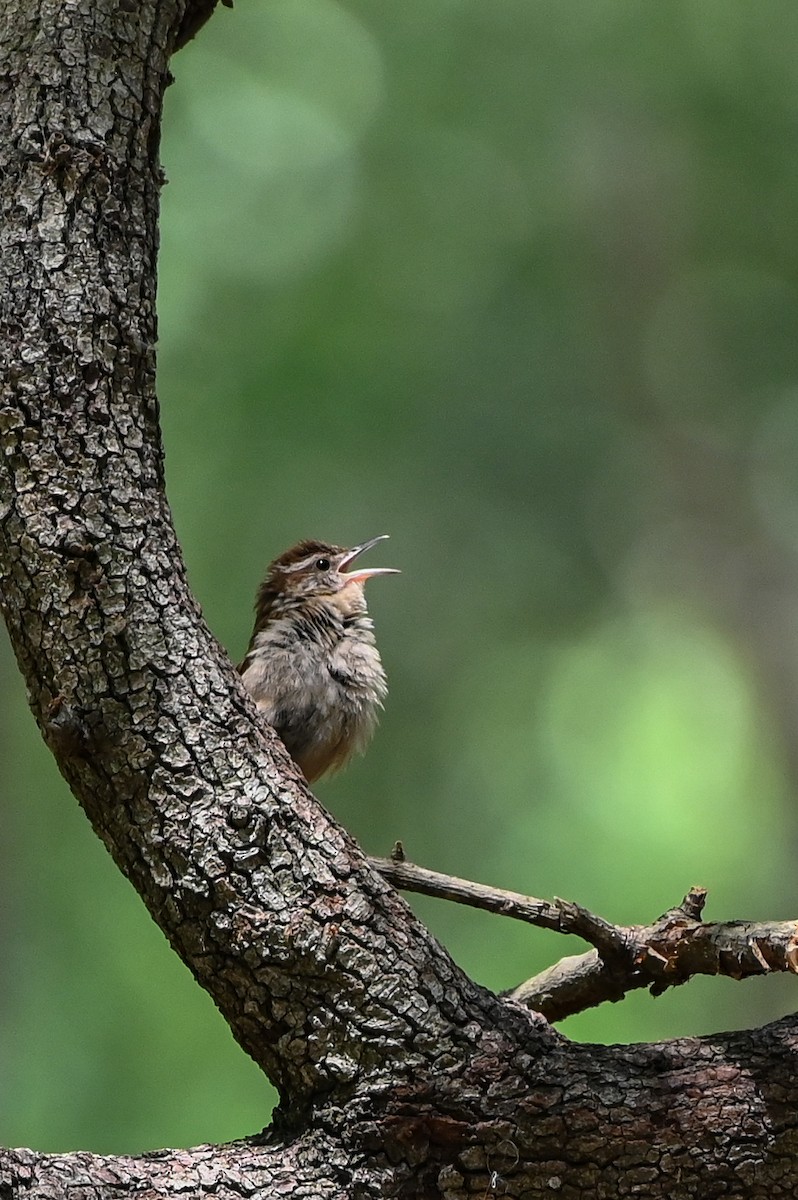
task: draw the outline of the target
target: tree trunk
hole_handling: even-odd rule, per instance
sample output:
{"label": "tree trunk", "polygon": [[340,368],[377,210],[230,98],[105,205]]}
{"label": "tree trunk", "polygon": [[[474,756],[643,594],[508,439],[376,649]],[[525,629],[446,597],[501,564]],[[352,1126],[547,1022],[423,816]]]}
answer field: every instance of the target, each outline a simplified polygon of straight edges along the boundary
{"label": "tree trunk", "polygon": [[155,297],[161,103],[171,52],[198,29],[214,5],[173,0],[7,0],[0,20],[4,385],[0,417],[0,564],[3,610],[39,728],[93,826],[178,953],[224,1014],[235,1037],[278,1087],[282,1099],[271,1130],[246,1142],[127,1158],[0,1151],[0,1197],[75,1195],[369,1197],[563,1196],[792,1197],[798,1194],[796,1024],[788,1020],[756,1032],[624,1048],[573,1045],[520,1004],[496,997],[469,980],[309,793],[278,739],[260,721],[228,659],[204,624],[189,592],[165,497],[155,383]]}

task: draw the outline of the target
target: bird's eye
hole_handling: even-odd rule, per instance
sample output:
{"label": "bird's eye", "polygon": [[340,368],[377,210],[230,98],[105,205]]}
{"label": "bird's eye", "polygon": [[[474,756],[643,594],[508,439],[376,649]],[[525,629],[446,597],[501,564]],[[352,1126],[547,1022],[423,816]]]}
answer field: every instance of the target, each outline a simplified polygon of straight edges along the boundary
{"label": "bird's eye", "polygon": [[320,571],[325,572],[330,569],[330,560],[326,558],[322,557],[316,560],[315,565],[316,569]]}

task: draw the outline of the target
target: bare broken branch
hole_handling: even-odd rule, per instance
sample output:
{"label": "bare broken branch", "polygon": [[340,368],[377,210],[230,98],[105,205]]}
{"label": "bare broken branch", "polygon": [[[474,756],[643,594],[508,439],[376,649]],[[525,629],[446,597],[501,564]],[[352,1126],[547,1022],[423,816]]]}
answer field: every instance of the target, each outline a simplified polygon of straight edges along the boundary
{"label": "bare broken branch", "polygon": [[553,1022],[605,1002],[616,1002],[633,990],[648,987],[655,997],[699,974],[741,979],[773,972],[798,973],[798,921],[701,923],[707,890],[693,886],[680,904],[646,926],[616,926],[579,905],[556,898],[547,901],[431,871],[406,861],[401,850],[389,859],[370,858],[371,865],[397,888],[454,901],[558,932],[578,935],[594,947],[589,953],[567,957],[507,993],[508,997],[540,1013]]}
{"label": "bare broken branch", "polygon": [[374,856],[369,859],[370,865],[396,888],[448,900],[516,919],[561,933],[578,935],[601,951],[609,959],[626,953],[620,937],[618,928],[573,902],[558,899],[544,900],[505,890],[491,887],[424,868],[409,862],[395,852],[389,859]]}

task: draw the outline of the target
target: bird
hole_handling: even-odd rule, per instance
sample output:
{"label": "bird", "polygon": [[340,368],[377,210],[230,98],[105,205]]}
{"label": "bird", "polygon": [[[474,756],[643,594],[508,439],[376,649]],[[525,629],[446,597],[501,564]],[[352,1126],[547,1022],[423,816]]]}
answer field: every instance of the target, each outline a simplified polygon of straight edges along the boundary
{"label": "bird", "polygon": [[263,715],[276,731],[308,783],[343,767],[355,753],[362,753],[372,738],[387,691],[387,683],[366,604],[364,585],[372,577],[401,573],[393,568],[351,568],[358,557],[389,535],[381,535],[349,549],[316,540],[301,541],[272,561],[256,595],[254,628],[245,657],[238,668],[243,683]]}

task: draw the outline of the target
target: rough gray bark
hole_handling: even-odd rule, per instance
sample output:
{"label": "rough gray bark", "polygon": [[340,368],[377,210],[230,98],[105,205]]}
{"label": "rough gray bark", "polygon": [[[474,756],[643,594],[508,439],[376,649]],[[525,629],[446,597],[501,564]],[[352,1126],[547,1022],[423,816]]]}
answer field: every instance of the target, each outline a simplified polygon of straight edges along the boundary
{"label": "rough gray bark", "polygon": [[464,975],[306,790],[278,740],[264,727],[190,596],[165,497],[154,383],[155,291],[161,102],[171,51],[213,8],[176,0],[7,0],[0,15],[0,180],[2,207],[4,387],[0,412],[0,562],[2,607],[39,727],[94,827],[178,953],[215,1000],[239,1042],[277,1085],[282,1098],[272,1131],[249,1142],[127,1158],[0,1151],[0,1197],[125,1196],[463,1197],[468,1196],[794,1196],[798,1190],[796,1026],[788,1020],[758,1032],[640,1047],[602,1048],[571,1045],[535,1014],[482,990]]}

